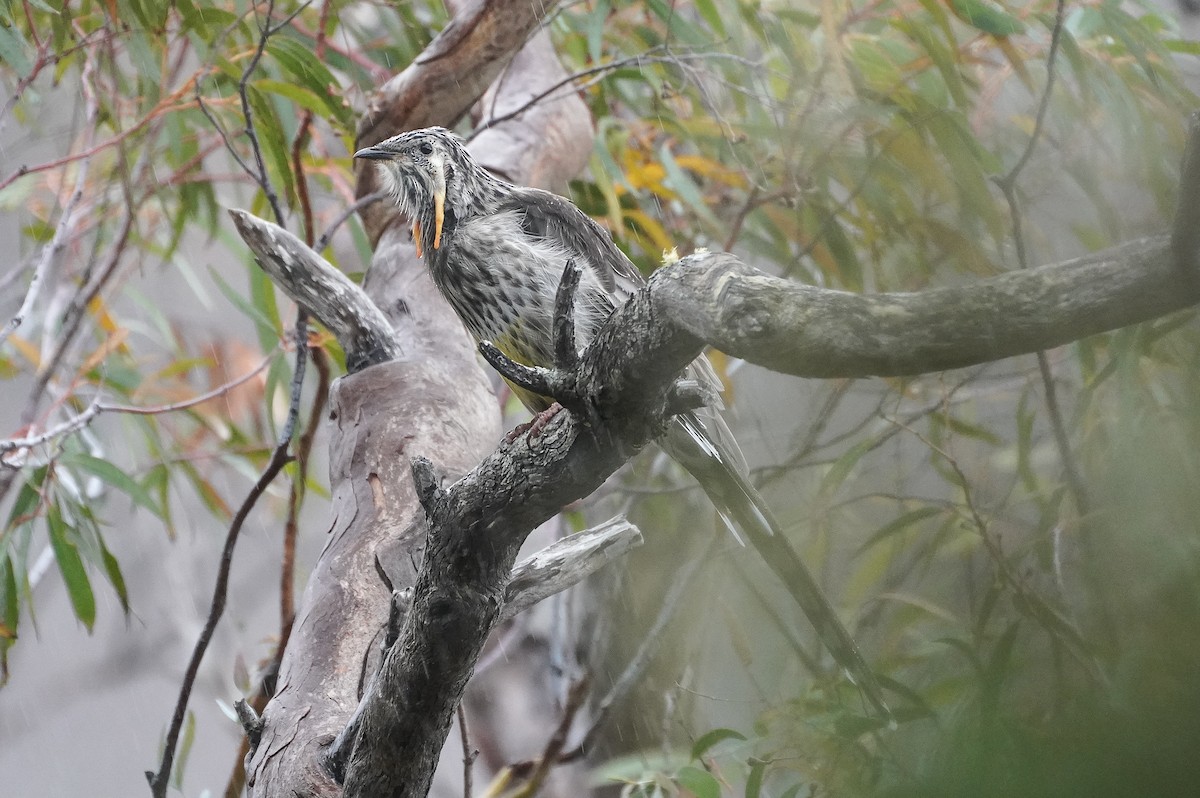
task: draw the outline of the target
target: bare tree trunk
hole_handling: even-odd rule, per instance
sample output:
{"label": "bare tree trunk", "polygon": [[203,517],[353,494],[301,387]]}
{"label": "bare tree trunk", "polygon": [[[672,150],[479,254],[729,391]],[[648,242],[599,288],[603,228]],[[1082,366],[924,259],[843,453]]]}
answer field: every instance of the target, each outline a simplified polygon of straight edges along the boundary
{"label": "bare tree trunk", "polygon": [[[391,590],[412,586],[427,527],[409,475],[409,459],[421,453],[450,475],[464,473],[494,447],[501,434],[498,405],[467,334],[431,283],[390,203],[377,203],[363,217],[377,249],[365,288],[393,325],[402,356],[340,379],[330,398],[332,519],[329,542],[311,576],[280,671],[277,692],[263,714],[261,738],[247,766],[249,794],[261,796],[338,795],[342,792],[323,765],[325,750],[349,720],[378,661],[377,645],[388,618]],[[382,87],[360,127],[360,147],[409,129],[456,122],[505,68],[510,70],[497,96],[498,107],[512,107],[526,92],[539,91],[566,77],[543,31],[529,38],[554,3],[533,4],[518,0],[462,3],[450,25],[411,66]],[[585,165],[591,145],[591,123],[582,101],[573,96],[505,123],[471,149],[484,164],[507,163],[511,179],[550,186],[562,186]],[[513,140],[549,143],[513,162],[507,145]],[[374,190],[372,169],[359,174],[360,197]]]}

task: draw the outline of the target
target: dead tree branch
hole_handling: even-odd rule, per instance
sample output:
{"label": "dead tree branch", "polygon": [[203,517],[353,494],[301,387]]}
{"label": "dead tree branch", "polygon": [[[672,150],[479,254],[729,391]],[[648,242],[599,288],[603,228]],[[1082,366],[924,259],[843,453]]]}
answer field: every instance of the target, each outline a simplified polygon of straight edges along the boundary
{"label": "dead tree branch", "polygon": [[[408,459],[418,454],[435,457],[446,474],[457,476],[478,462],[501,436],[499,408],[464,328],[438,294],[400,225],[387,226],[396,214],[391,203],[376,203],[363,217],[377,250],[363,288],[392,330],[395,341],[385,344],[378,322],[346,321],[360,370],[337,381],[330,398],[332,523],[326,548],[310,578],[279,673],[277,693],[263,712],[260,741],[250,754],[247,766],[249,793],[255,796],[334,796],[342,793],[322,763],[328,746],[347,725],[378,662],[378,642],[385,632],[393,590],[412,586],[427,530],[409,473]],[[416,62],[380,90],[360,128],[360,147],[413,127],[454,124],[508,63],[511,86],[538,92],[565,76],[544,34],[528,37],[550,7],[509,0],[485,0],[466,7]],[[562,151],[514,162],[509,176],[526,184],[560,185],[573,176],[591,153],[591,129],[586,107],[576,98],[556,103],[551,110],[533,109],[494,133],[534,127],[535,132],[507,134],[513,138],[531,137],[562,144]],[[296,297],[336,332],[337,312],[323,313],[325,290]],[[476,141],[471,149],[483,163],[496,163],[506,157],[487,142]],[[373,172],[359,174],[359,197],[372,193]],[[393,346],[404,354],[400,359],[386,360]],[[279,270],[300,269],[298,261]],[[275,260],[258,253],[265,265]]]}

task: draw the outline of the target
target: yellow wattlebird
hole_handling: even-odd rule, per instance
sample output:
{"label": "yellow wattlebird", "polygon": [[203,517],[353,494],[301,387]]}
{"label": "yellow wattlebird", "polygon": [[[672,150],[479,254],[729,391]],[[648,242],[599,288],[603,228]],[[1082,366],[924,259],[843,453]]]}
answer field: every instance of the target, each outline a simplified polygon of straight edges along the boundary
{"label": "yellow wattlebird", "polygon": [[[404,133],[354,153],[356,158],[378,161],[385,186],[410,222],[418,257],[423,257],[437,287],[477,341],[489,341],[514,362],[549,368],[554,366],[554,314],[556,293],[567,262],[573,260],[582,270],[574,310],[577,346],[584,349],[612,312],[645,282],[642,276],[601,227],[569,201],[553,193],[503,182],[479,166],[454,134],[438,127]],[[880,713],[889,715],[876,679],[804,563],[780,532],[779,525],[765,501],[748,480],[743,455],[719,414],[707,408],[678,415],[659,444],[697,479],[731,529],[736,525],[785,585],[831,653]],[[530,410],[541,415],[558,408],[550,399],[513,385],[516,394]],[[689,368],[689,377],[720,387],[709,363],[702,355]]]}

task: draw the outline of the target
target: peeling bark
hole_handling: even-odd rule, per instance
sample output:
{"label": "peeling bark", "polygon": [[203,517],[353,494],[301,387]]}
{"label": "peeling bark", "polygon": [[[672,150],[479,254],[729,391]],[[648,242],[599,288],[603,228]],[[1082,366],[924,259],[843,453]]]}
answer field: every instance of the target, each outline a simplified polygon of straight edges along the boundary
{"label": "peeling bark", "polygon": [[[417,453],[430,458],[450,477],[461,474],[493,448],[501,433],[499,407],[467,333],[435,289],[390,203],[377,203],[363,215],[376,252],[363,289],[393,329],[392,343],[382,343],[377,324],[349,322],[348,353],[357,366],[377,364],[339,380],[331,394],[331,483],[333,515],[329,542],[311,575],[280,670],[278,691],[263,713],[262,739],[247,760],[250,796],[335,796],[343,793],[324,766],[324,753],[350,718],[378,662],[378,644],[387,622],[392,589],[412,585],[427,530],[409,473],[409,459]],[[514,0],[488,0],[467,5],[418,60],[380,90],[359,130],[360,147],[414,127],[454,124],[524,45],[519,72],[510,69],[511,86],[542,90],[565,77],[543,32],[530,36],[553,4],[531,4]],[[525,182],[562,186],[586,160],[592,144],[587,106],[573,98],[504,124],[505,129],[534,131],[507,134],[520,140],[544,134],[564,143],[565,150],[522,162],[512,177]],[[486,141],[471,148],[484,164],[505,157],[488,152]],[[359,197],[372,192],[373,170],[359,173]],[[301,301],[320,304],[334,293],[316,288]],[[342,297],[357,297],[356,292],[337,290]],[[386,361],[398,349],[403,359]],[[329,327],[337,333],[336,311]]]}

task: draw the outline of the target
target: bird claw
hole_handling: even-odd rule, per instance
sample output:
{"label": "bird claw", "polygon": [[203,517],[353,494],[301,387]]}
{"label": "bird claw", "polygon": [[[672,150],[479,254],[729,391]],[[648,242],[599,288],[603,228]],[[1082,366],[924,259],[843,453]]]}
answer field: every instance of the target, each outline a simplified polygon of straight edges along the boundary
{"label": "bird claw", "polygon": [[504,440],[506,444],[511,444],[524,434],[530,439],[539,438],[543,430],[556,415],[565,408],[556,400],[551,406],[535,415],[530,421],[518,425],[505,436]]}

